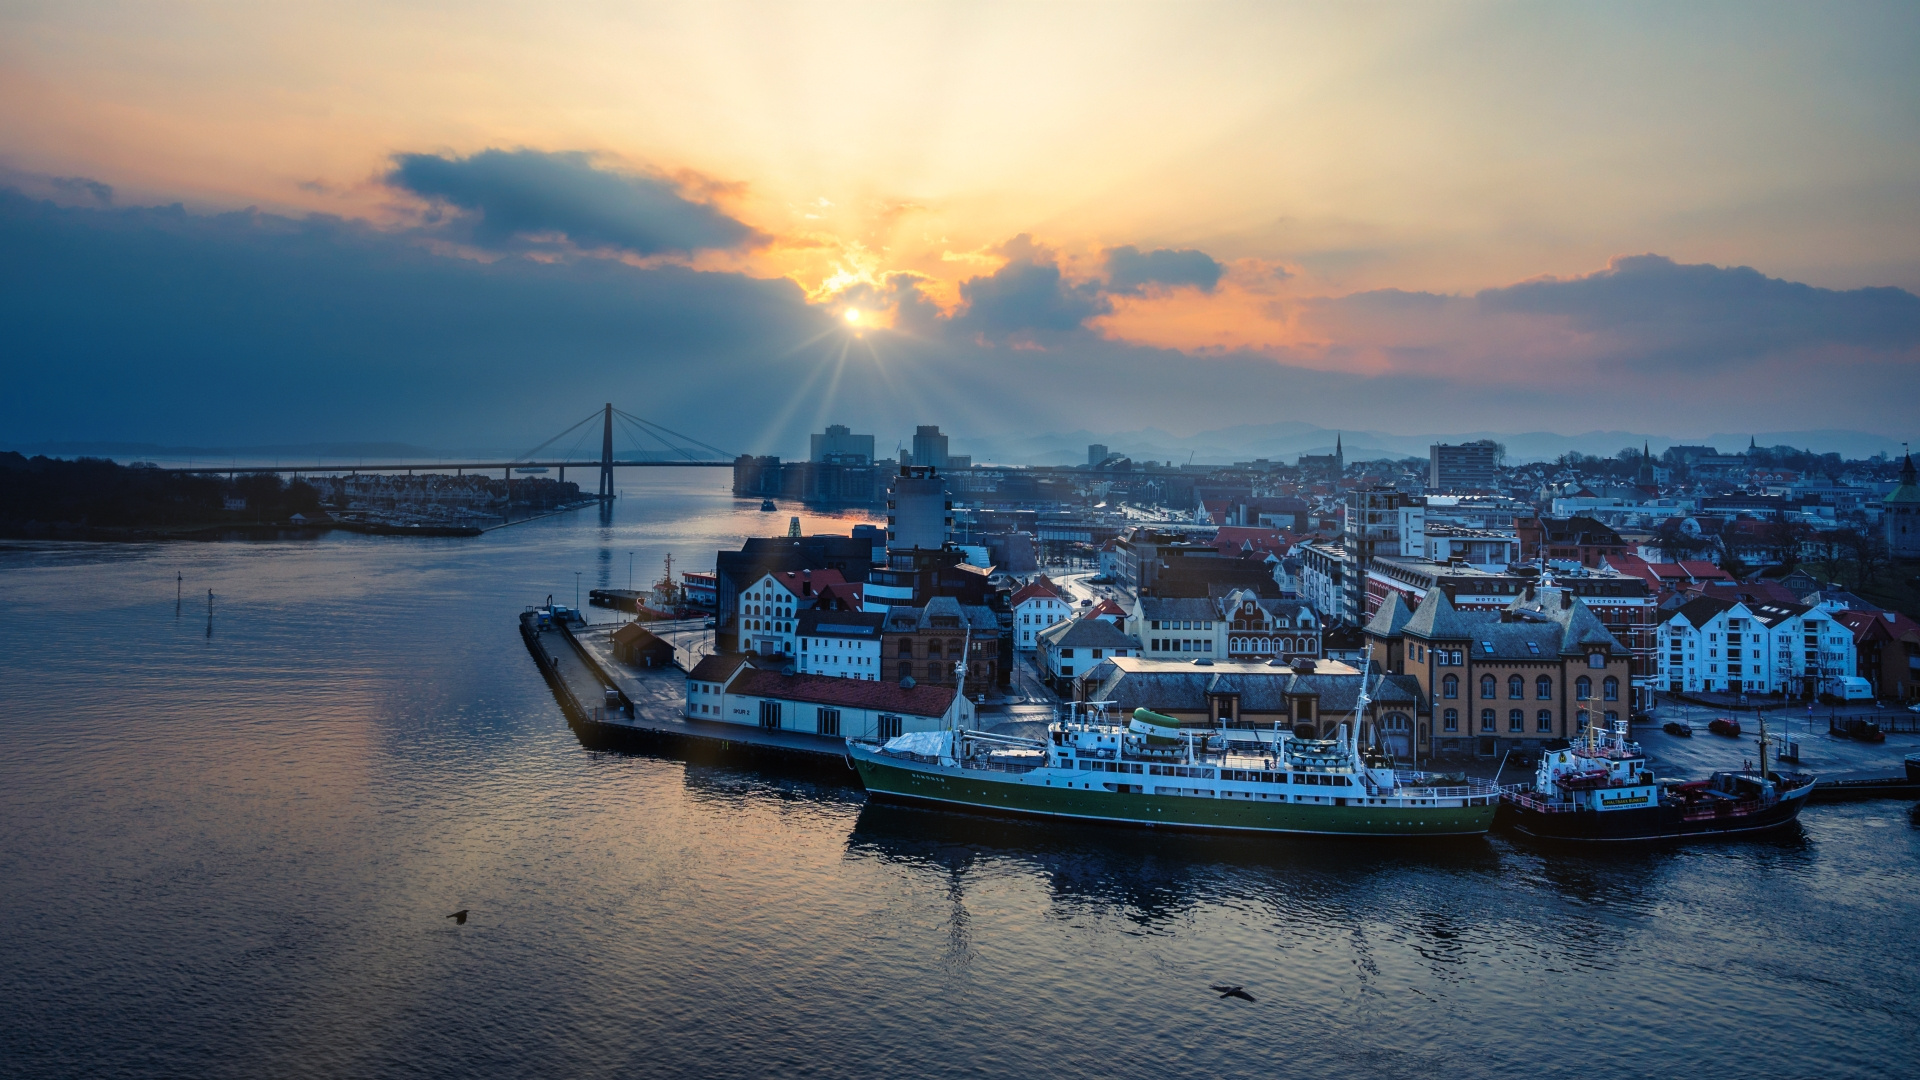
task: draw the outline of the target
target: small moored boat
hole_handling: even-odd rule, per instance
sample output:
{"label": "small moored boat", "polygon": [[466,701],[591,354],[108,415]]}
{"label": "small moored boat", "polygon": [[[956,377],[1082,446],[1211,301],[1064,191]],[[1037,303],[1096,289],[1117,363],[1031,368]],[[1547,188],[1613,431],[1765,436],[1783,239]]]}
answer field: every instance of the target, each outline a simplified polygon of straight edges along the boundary
{"label": "small moored boat", "polygon": [[1759,832],[1793,822],[1817,780],[1811,774],[1774,772],[1767,769],[1768,738],[1762,721],[1759,768],[1715,773],[1705,780],[1681,783],[1656,778],[1641,746],[1628,740],[1626,723],[1618,722],[1611,731],[1592,726],[1584,739],[1568,747],[1543,754],[1532,786],[1519,785],[1502,793],[1501,821],[1519,832],[1539,838],[1590,841],[1655,840]]}

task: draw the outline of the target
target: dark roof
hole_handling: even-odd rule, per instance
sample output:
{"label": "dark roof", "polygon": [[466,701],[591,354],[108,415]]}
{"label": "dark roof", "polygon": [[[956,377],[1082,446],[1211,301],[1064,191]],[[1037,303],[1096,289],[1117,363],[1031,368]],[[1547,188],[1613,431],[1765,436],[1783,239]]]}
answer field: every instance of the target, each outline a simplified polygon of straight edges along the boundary
{"label": "dark roof", "polygon": [[1416,636],[1429,640],[1469,638],[1474,631],[1462,619],[1442,589],[1434,588],[1427,592],[1413,614],[1403,625],[1403,632],[1410,636]]}
{"label": "dark roof", "polygon": [[869,709],[931,717],[943,716],[952,705],[956,692],[952,687],[925,684],[903,687],[899,683],[803,674],[789,675],[756,669],[743,672],[727,690],[732,693],[843,707]]}
{"label": "dark roof", "polygon": [[796,633],[801,636],[835,636],[878,640],[886,617],[880,613],[872,612],[806,609],[799,613]]}
{"label": "dark roof", "polygon": [[1781,622],[1814,610],[1810,605],[1764,602],[1748,605],[1756,619],[1770,628]]}
{"label": "dark roof", "polygon": [[748,662],[748,657],[740,654],[710,654],[702,659],[686,677],[690,680],[723,683]]}
{"label": "dark roof", "polygon": [[613,642],[623,644],[638,642],[644,647],[654,641],[665,642],[639,622],[629,622],[616,629],[610,636]]}
{"label": "dark roof", "polygon": [[1577,515],[1568,519],[1541,518],[1541,524],[1546,542],[1559,544],[1620,545],[1625,543],[1615,530],[1594,518]]}
{"label": "dark roof", "polygon": [[[1400,631],[1401,635],[1431,641],[1464,641],[1476,659],[1530,660],[1582,654],[1594,645],[1619,652],[1623,646],[1580,599],[1568,590],[1542,585],[1498,612],[1457,610],[1439,588],[1430,590]],[[1376,625],[1392,625],[1377,618],[1366,627],[1369,635],[1386,637],[1395,635],[1378,633]]]}
{"label": "dark roof", "polygon": [[1213,621],[1220,618],[1212,599],[1205,597],[1182,597],[1142,596],[1138,600],[1141,620]]}
{"label": "dark roof", "polygon": [[1700,597],[1686,603],[1679,608],[1676,614],[1684,618],[1696,629],[1703,627],[1714,618],[1736,606],[1736,602],[1712,597]]}
{"label": "dark roof", "polygon": [[1134,649],[1139,647],[1135,640],[1113,625],[1102,619],[1092,618],[1077,618],[1054,624],[1039,632],[1038,637],[1046,644],[1063,647]]}
{"label": "dark roof", "polygon": [[1398,591],[1391,591],[1387,599],[1373,618],[1366,626],[1366,633],[1387,638],[1398,637],[1412,616],[1412,612],[1408,610]]}
{"label": "dark roof", "polygon": [[[1115,711],[1125,713],[1139,707],[1160,711],[1206,709],[1208,694],[1238,693],[1243,712],[1285,712],[1288,696],[1316,695],[1321,713],[1350,712],[1356,706],[1362,674],[1299,674],[1284,666],[1271,667],[1270,673],[1237,671],[1221,673],[1199,666],[1166,670],[1128,671],[1116,665],[1101,668],[1102,681],[1088,697],[1113,702]],[[1370,695],[1378,704],[1415,706],[1421,701],[1418,682],[1412,675],[1369,674]]]}

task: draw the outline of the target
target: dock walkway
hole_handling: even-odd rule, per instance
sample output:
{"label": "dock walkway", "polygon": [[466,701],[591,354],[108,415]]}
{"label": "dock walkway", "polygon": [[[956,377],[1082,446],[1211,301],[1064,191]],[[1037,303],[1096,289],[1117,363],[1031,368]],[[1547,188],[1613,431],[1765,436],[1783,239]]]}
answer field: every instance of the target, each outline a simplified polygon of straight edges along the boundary
{"label": "dock walkway", "polygon": [[[583,743],[595,749],[636,749],[700,760],[741,760],[826,772],[842,780],[855,778],[842,738],[691,719],[684,716],[685,672],[673,667],[639,670],[614,661],[609,638],[614,626],[543,626],[531,611],[520,616],[522,636]],[[605,690],[618,690],[619,705],[607,707]]]}

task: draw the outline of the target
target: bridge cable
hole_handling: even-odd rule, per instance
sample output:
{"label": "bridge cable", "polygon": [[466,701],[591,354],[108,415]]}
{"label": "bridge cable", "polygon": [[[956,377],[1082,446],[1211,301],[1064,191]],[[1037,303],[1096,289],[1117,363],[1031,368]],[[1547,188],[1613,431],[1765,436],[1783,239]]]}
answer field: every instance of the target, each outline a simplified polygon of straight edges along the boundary
{"label": "bridge cable", "polygon": [[[735,456],[713,445],[672,430],[616,408],[615,413],[649,429],[656,429],[719,456],[717,460],[729,460]],[[689,461],[694,459],[689,455]]]}

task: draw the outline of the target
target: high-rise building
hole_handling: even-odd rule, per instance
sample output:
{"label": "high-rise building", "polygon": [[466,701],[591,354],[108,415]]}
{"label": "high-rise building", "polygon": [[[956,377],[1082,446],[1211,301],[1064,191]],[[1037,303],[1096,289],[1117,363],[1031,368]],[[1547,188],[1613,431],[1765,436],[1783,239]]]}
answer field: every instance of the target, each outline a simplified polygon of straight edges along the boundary
{"label": "high-rise building", "polygon": [[1437,492],[1494,490],[1498,482],[1497,461],[1499,445],[1491,440],[1479,440],[1458,445],[1434,444],[1430,446],[1429,489]]}
{"label": "high-rise building", "polygon": [[1364,620],[1366,609],[1366,575],[1374,555],[1423,557],[1425,545],[1425,500],[1388,487],[1361,487],[1348,492],[1343,547],[1349,560],[1350,572],[1345,575],[1346,600],[1343,613],[1356,621]]}
{"label": "high-rise building", "polygon": [[875,440],[873,435],[853,435],[847,425],[827,425],[825,432],[811,435],[811,447],[810,458],[811,462],[849,465],[870,465],[874,463]]}
{"label": "high-rise building", "polygon": [[942,469],[949,468],[949,437],[941,432],[937,425],[921,425],[916,428],[912,450],[912,464],[917,467]]}
{"label": "high-rise building", "polygon": [[937,550],[942,548],[950,537],[953,520],[951,503],[945,479],[932,467],[915,465],[902,467],[890,486],[887,503],[887,546],[890,551],[910,550],[916,548]]}
{"label": "high-rise building", "polygon": [[1097,466],[1106,460],[1109,454],[1108,447],[1104,444],[1088,444],[1088,465]]}

